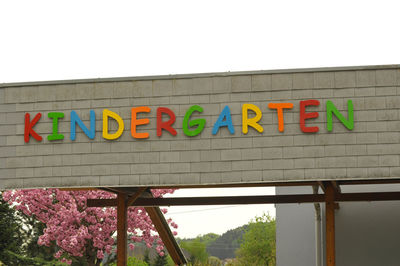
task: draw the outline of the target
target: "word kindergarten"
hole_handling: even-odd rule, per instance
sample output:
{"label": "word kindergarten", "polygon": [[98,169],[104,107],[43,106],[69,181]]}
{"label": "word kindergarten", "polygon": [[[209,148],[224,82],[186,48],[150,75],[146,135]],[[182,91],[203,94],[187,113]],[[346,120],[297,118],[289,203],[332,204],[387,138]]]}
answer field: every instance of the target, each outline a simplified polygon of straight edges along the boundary
{"label": "word kindergarten", "polygon": [[[119,138],[122,134],[124,130],[124,122],[120,115],[105,108],[102,113],[102,135],[104,139],[111,140]],[[327,131],[332,131],[333,125],[333,114],[349,131],[354,128],[353,104],[351,100],[347,100],[347,118],[341,113],[330,100],[326,101]],[[255,105],[246,103],[242,105],[242,132],[247,135],[249,126],[262,134],[264,128],[259,123],[262,117],[262,111]],[[184,116],[183,121],[182,130],[185,135],[190,137],[199,135],[203,130],[207,120],[202,118],[191,119],[194,112],[203,113],[203,108],[198,105],[193,105],[187,111]],[[164,130],[174,136],[178,133],[173,127],[176,117],[173,111],[166,107],[158,107],[156,111],[156,130],[158,138],[162,136]],[[90,121],[88,126],[84,124],[76,112],[73,109],[70,113],[70,138],[73,142],[76,138],[76,126],[79,126],[89,139],[95,139],[96,118],[94,110],[90,110]],[[144,139],[149,138],[149,132],[138,132],[137,127],[141,125],[150,124],[149,118],[139,119],[136,117],[140,113],[149,113],[152,109],[146,105],[139,107],[135,107],[131,109],[131,134],[134,139]],[[319,112],[306,112],[307,106],[319,106],[320,102],[316,100],[299,101],[300,127],[301,131],[305,133],[315,133],[319,131],[319,127],[306,127],[306,120],[319,117]],[[31,121],[30,113],[25,113],[25,120],[24,140],[27,144],[32,136],[36,141],[42,141],[42,137],[34,130],[34,126],[38,123],[41,118],[42,114],[38,112]],[[223,109],[213,127],[212,134],[216,135],[221,127],[225,127],[229,130],[230,134],[235,134],[229,106],[227,105]],[[47,114],[52,121],[53,129],[51,134],[47,136],[49,141],[61,140],[64,139],[64,135],[59,133],[59,120],[64,117],[64,112],[51,112]],[[278,131],[284,132],[284,121],[283,116],[284,110],[293,108],[293,103],[269,103],[268,108],[276,111],[278,122]],[[118,125],[118,129],[113,133],[109,133],[109,119],[114,119]],[[163,120],[163,115],[168,116],[169,120]],[[252,114],[250,118],[249,114],[250,110]]]}

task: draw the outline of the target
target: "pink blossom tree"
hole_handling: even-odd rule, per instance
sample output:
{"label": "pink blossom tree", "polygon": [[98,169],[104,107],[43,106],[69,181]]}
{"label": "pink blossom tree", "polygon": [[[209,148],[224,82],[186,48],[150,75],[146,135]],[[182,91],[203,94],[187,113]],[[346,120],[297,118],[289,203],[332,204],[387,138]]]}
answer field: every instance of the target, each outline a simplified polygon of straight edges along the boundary
{"label": "pink blossom tree", "polygon": [[[39,237],[38,244],[49,246],[54,242],[59,249],[53,256],[65,262],[70,263],[69,256],[80,258],[84,258],[89,265],[99,265],[104,256],[104,253],[111,253],[114,242],[113,236],[117,227],[116,208],[104,208],[92,207],[90,208],[86,206],[87,199],[107,199],[116,198],[115,194],[99,190],[77,191],[64,191],[57,189],[32,189],[28,190],[19,190],[7,191],[3,193],[3,199],[10,204],[14,204],[15,208],[30,216],[34,216],[40,221],[46,224],[45,233]],[[150,218],[144,209],[140,207],[130,207],[128,210],[128,234],[133,242],[145,242],[149,248],[156,242],[156,248],[159,253],[163,255],[164,246],[155,229]],[[174,190],[168,189],[161,190],[152,190],[154,197],[161,197],[167,193],[173,193]],[[170,226],[176,229],[177,225],[170,218],[168,222]],[[130,244],[129,246],[132,250],[135,244]],[[162,209],[163,213],[167,213],[167,209]],[[176,231],[172,232],[176,235]]]}

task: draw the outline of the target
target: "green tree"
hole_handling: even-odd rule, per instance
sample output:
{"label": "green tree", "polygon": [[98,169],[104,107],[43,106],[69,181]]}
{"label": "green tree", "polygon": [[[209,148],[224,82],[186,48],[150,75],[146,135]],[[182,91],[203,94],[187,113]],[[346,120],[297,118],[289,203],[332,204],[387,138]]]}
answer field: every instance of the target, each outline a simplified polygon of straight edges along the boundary
{"label": "green tree", "polygon": [[189,241],[183,241],[180,243],[182,248],[187,251],[190,255],[188,259],[188,261],[194,265],[195,264],[203,264],[207,263],[208,255],[207,251],[206,250],[206,244],[202,242],[201,242],[199,238]]}
{"label": "green tree", "polygon": [[[127,266],[148,266],[149,264],[135,257],[129,257],[127,260]],[[116,262],[113,262],[113,263],[109,265],[112,266],[116,266]]]}
{"label": "green tree", "polygon": [[47,247],[39,246],[37,242],[39,235],[43,233],[44,224],[17,211],[4,201],[0,192],[0,261],[6,265],[65,265],[64,263],[60,263],[54,259],[53,255],[54,251],[54,247]]}
{"label": "green tree", "polygon": [[8,204],[3,201],[0,192],[0,260],[7,265],[11,264],[10,259],[11,254],[18,254],[22,253],[22,248],[23,240],[21,234],[22,229],[17,217],[14,210]]}
{"label": "green tree", "polygon": [[209,233],[201,236],[196,237],[200,240],[200,242],[206,243],[204,244],[207,246],[214,242],[220,237],[220,235],[213,233]]}
{"label": "green tree", "polygon": [[223,265],[221,260],[218,258],[214,256],[211,256],[208,258],[207,265],[212,266],[221,266]]}
{"label": "green tree", "polygon": [[166,255],[162,256],[159,254],[157,254],[157,258],[156,256],[154,263],[151,265],[156,266],[167,266],[168,264],[167,260],[167,256]]}
{"label": "green tree", "polygon": [[147,263],[148,264],[150,264],[150,255],[149,257],[150,250],[148,249],[147,248],[144,252],[144,256],[143,261]]}
{"label": "green tree", "polygon": [[37,243],[40,235],[42,235],[45,228],[45,224],[39,221],[33,216],[28,216],[18,211],[18,215],[20,215],[24,230],[25,240],[26,245],[25,250],[26,256],[31,257],[35,257],[40,258],[46,261],[54,261],[54,253],[58,250],[55,244],[50,245],[49,247],[45,246],[39,246]]}
{"label": "green tree", "polygon": [[264,214],[261,216],[256,218],[249,223],[248,227],[243,237],[243,241],[237,251],[237,257],[241,265],[257,265],[274,266],[276,262],[276,224],[275,219],[270,217],[269,215]]}
{"label": "green tree", "polygon": [[235,256],[235,251],[239,248],[245,231],[248,225],[243,226],[229,230],[223,234],[214,241],[208,244],[207,245],[207,251],[209,255],[217,257],[221,259],[234,258]]}
{"label": "green tree", "polygon": [[166,260],[167,258],[167,265],[170,266],[175,266],[176,265],[169,254],[168,253]]}

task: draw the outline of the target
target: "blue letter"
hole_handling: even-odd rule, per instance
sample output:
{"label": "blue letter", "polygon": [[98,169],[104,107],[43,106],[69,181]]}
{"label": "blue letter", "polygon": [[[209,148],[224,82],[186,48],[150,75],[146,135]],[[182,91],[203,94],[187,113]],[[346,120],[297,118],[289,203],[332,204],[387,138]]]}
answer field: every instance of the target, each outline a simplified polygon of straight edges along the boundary
{"label": "blue letter", "polygon": [[212,134],[214,135],[218,133],[219,128],[223,126],[227,126],[231,134],[234,134],[234,129],[231,116],[230,110],[229,106],[225,106],[218,119],[214,125],[212,130]]}
{"label": "blue letter", "polygon": [[94,139],[95,135],[95,125],[96,121],[95,118],[95,114],[94,110],[90,110],[90,130],[86,127],[75,111],[72,110],[71,113],[71,131],[70,138],[71,140],[75,140],[76,136],[76,124],[80,125],[79,126],[88,137],[90,139]]}

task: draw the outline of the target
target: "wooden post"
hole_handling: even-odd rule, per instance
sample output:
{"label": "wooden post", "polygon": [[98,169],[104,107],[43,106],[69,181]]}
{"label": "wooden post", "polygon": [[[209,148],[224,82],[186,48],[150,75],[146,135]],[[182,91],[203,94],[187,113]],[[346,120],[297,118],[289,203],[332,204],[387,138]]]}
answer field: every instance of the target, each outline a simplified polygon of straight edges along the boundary
{"label": "wooden post", "polygon": [[325,192],[326,200],[325,198],[326,220],[326,266],[335,266],[335,201],[334,203],[335,195],[335,190],[331,183],[330,184],[326,186]]}
{"label": "wooden post", "polygon": [[126,198],[126,194],[124,193],[119,192],[117,195],[117,266],[126,266],[127,264],[127,211]]}
{"label": "wooden post", "polygon": [[167,222],[164,217],[159,207],[145,207],[145,209],[152,221],[158,233],[169,253],[176,266],[177,265],[186,265],[187,263],[186,259],[182,251],[179,246],[175,240]]}

